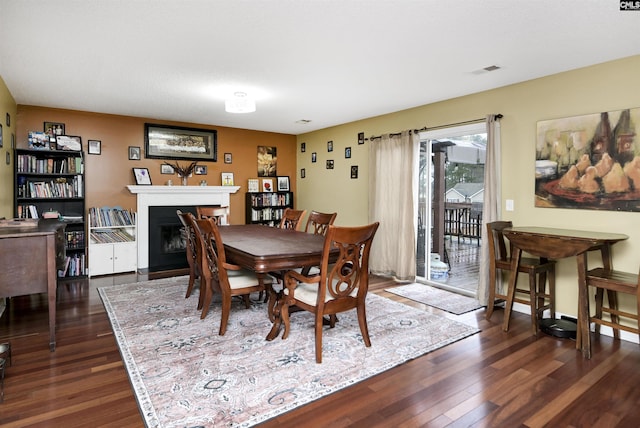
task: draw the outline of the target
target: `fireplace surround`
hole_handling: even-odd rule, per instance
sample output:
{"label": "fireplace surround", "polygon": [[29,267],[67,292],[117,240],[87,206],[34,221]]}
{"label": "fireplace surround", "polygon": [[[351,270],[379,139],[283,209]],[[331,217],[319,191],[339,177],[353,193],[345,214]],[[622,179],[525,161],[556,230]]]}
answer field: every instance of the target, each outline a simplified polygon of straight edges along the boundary
{"label": "fireplace surround", "polygon": [[139,269],[149,269],[149,221],[150,217],[149,208],[164,206],[175,207],[205,205],[212,205],[229,206],[231,211],[230,195],[237,192],[240,188],[239,186],[170,186],[128,185],[128,190],[137,197],[137,253]]}

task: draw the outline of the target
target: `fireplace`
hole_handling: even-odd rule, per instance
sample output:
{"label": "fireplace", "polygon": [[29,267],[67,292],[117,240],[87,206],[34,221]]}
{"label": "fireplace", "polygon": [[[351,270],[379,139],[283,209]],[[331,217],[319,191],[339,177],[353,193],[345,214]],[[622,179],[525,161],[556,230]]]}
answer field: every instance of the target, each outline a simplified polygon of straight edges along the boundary
{"label": "fireplace", "polygon": [[[137,247],[138,269],[149,269],[150,234],[149,236],[150,207],[172,207],[175,220],[179,222],[175,211],[181,207],[204,205],[211,205],[228,206],[233,209],[230,204],[230,195],[237,192],[240,188],[239,186],[166,186],[144,185],[128,185],[128,190],[137,197]],[[186,263],[186,256],[182,257]]]}
{"label": "fireplace", "polygon": [[186,244],[182,231],[182,225],[176,213],[178,209],[184,212],[190,212],[195,215],[196,211],[195,206],[153,206],[149,208],[149,223],[148,227],[149,239],[149,271],[157,271],[184,268],[188,267],[188,263],[186,257]]}

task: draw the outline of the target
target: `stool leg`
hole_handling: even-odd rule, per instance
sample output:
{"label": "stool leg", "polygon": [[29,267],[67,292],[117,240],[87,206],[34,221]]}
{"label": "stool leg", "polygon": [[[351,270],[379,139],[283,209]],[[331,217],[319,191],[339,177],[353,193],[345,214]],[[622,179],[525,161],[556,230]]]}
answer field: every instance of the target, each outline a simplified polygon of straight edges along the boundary
{"label": "stool leg", "polygon": [[537,323],[538,313],[537,288],[537,279],[538,275],[534,272],[529,272],[529,283],[530,293],[529,302],[530,306],[531,318],[532,331],[533,335],[537,335],[538,331],[538,327]]}
{"label": "stool leg", "polygon": [[486,311],[485,318],[488,320],[490,320],[493,312],[495,303],[496,285],[496,269],[490,268],[489,279],[489,294]]}
{"label": "stool leg", "polygon": [[[616,291],[611,290],[607,290],[607,294],[609,306],[613,311],[617,311],[618,307],[617,299],[617,295]],[[619,325],[620,321],[618,315],[614,313],[610,313],[611,322],[615,324]],[[614,328],[614,338],[619,340],[620,336],[620,328]]]}
{"label": "stool leg", "polygon": [[5,368],[6,360],[1,358],[0,359],[0,403],[2,403],[4,398],[4,382]]}
{"label": "stool leg", "polygon": [[5,360],[9,362],[9,365],[12,365],[11,346],[12,345],[8,342],[4,343],[0,343],[0,358],[4,358]]}

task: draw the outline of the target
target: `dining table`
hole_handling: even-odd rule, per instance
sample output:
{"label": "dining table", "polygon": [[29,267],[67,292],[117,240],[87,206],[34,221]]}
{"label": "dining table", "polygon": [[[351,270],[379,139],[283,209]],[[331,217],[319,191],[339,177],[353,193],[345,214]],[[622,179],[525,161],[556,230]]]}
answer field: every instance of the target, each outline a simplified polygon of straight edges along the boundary
{"label": "dining table", "polygon": [[[258,275],[266,275],[272,272],[281,272],[298,268],[308,268],[321,265],[325,236],[295,230],[283,229],[256,224],[247,225],[227,225],[218,227],[225,251],[225,255],[228,261],[254,272]],[[269,284],[267,291],[269,295],[268,311],[270,320],[274,323],[272,329],[267,336],[267,340],[271,340],[279,334],[280,316],[277,310],[278,293]],[[336,248],[335,253],[337,258],[338,251]]]}
{"label": "dining table", "polygon": [[505,307],[505,314],[503,324],[503,330],[508,332],[510,315],[512,309],[519,262],[523,251],[532,255],[553,260],[571,257],[575,257],[577,262],[578,290],[578,318],[576,338],[576,348],[582,352],[583,358],[591,359],[591,347],[589,319],[589,296],[586,276],[588,268],[587,261],[587,254],[591,251],[600,251],[603,267],[607,269],[612,269],[612,260],[611,245],[629,238],[626,234],[572,229],[530,226],[505,228],[503,232],[505,236],[510,242],[512,249],[512,261],[507,300]]}

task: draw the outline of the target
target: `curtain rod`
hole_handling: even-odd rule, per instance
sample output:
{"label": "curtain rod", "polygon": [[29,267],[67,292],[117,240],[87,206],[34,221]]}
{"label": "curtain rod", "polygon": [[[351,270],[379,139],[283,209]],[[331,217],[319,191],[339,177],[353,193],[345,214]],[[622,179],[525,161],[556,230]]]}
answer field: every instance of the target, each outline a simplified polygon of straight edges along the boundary
{"label": "curtain rod", "polygon": [[[434,127],[425,127],[418,129],[414,129],[413,132],[418,132],[434,130],[463,125],[482,122],[487,120],[485,117],[476,119],[460,122],[442,125]],[[382,134],[378,136],[372,136],[366,140],[372,140],[382,138]],[[499,119],[503,118],[503,114],[494,114],[495,118]],[[391,137],[401,135],[402,132],[389,134]]]}

